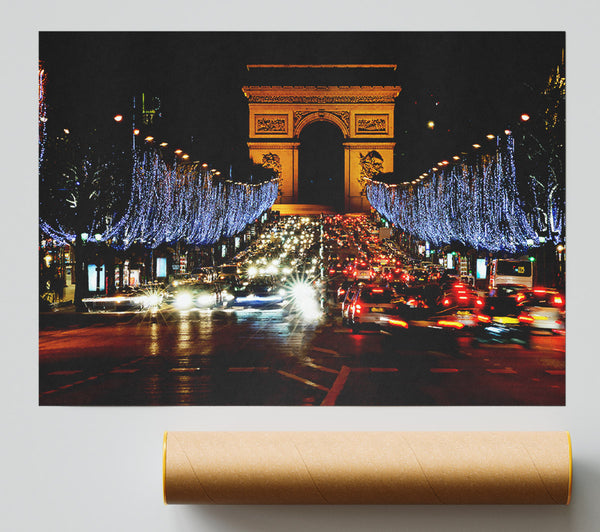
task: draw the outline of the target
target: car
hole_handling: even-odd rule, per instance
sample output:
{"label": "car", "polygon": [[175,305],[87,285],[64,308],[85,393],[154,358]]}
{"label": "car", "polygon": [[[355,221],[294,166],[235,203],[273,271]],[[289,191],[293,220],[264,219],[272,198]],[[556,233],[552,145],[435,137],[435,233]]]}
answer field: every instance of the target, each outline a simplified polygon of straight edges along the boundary
{"label": "car", "polygon": [[337,302],[339,302],[343,301],[346,295],[347,290],[354,284],[354,281],[348,280],[344,280],[340,285],[337,290],[336,294]]}
{"label": "car", "polygon": [[469,286],[462,283],[455,283],[451,289],[446,291],[439,297],[437,302],[439,307],[443,309],[455,311],[458,315],[466,317],[469,316],[472,321],[475,322],[474,312],[478,309],[484,307],[484,298],[479,295],[477,291],[474,290]]}
{"label": "car", "polygon": [[285,298],[285,290],[269,279],[254,278],[248,282],[234,287],[231,300],[227,306],[240,307],[267,308],[273,308],[281,306]]}
{"label": "car", "polygon": [[165,301],[178,310],[203,309],[207,309],[212,308],[221,303],[222,293],[221,285],[217,283],[199,282],[193,282],[179,285],[175,287],[167,289],[168,296]]}
{"label": "car", "polygon": [[104,294],[81,299],[88,312],[126,312],[139,311],[153,308],[157,308],[162,304],[163,298],[163,293],[161,289],[157,287],[148,288],[138,287],[125,287],[110,295]]}
{"label": "car", "polygon": [[542,288],[535,288],[525,292],[521,292],[516,299],[522,310],[520,317],[521,321],[527,321],[532,330],[543,330],[558,334],[565,329],[565,299],[564,295],[554,289]]}
{"label": "car", "polygon": [[435,309],[427,307],[414,307],[403,302],[399,302],[381,317],[379,325],[380,332],[384,334],[384,344],[388,349],[400,347],[417,350],[437,350],[454,356],[458,355],[459,349],[458,339],[462,334],[465,325],[449,316],[441,314]]}
{"label": "car", "polygon": [[349,322],[354,333],[356,333],[363,329],[368,328],[379,330],[381,317],[395,306],[396,293],[390,288],[374,285],[365,285],[360,287],[353,299],[349,307]]}
{"label": "car", "polygon": [[495,296],[487,298],[484,307],[477,312],[478,325],[474,327],[472,344],[475,348],[482,343],[497,343],[501,344],[510,343],[518,344],[525,348],[531,348],[531,334],[530,319],[522,315],[521,308],[514,297],[507,296]]}
{"label": "car", "polygon": [[350,313],[350,309],[352,302],[362,283],[356,283],[352,282],[352,283],[348,288],[344,297],[341,307],[342,322],[345,326],[349,323]]}
{"label": "car", "polygon": [[352,277],[357,281],[372,281],[375,277],[375,273],[371,267],[365,262],[360,262],[356,264],[354,269],[352,273]]}

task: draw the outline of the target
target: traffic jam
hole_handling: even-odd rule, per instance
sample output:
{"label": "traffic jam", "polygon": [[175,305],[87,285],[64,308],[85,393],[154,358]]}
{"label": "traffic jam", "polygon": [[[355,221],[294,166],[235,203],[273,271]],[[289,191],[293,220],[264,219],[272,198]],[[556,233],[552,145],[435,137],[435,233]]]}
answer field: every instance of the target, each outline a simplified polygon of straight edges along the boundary
{"label": "traffic jam", "polygon": [[260,235],[229,264],[203,268],[198,272],[177,277],[166,286],[156,283],[123,291],[112,296],[94,297],[83,300],[89,312],[144,312],[201,317],[214,312],[281,312],[292,313],[313,324],[335,324],[348,329],[349,334],[379,333],[390,348],[433,349],[452,355],[465,346],[477,347],[489,344],[510,344],[530,349],[532,336],[540,334],[563,335],[565,331],[565,295],[554,289],[534,286],[533,264],[525,260],[498,259],[491,262],[486,286],[477,288],[473,278],[420,257],[410,256],[386,233],[380,233],[380,225],[365,215],[285,216],[268,223]]}

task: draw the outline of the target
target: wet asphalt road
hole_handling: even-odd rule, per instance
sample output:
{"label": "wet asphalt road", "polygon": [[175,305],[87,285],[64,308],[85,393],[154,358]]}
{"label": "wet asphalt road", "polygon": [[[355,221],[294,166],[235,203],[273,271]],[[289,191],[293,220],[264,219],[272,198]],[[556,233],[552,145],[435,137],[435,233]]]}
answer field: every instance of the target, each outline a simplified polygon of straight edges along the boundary
{"label": "wet asphalt road", "polygon": [[565,398],[565,336],[534,335],[531,349],[510,345],[471,347],[468,337],[460,340],[460,353],[452,356],[436,350],[403,346],[376,331],[353,335],[333,312],[317,323],[306,322],[301,316],[278,309],[270,310],[160,312],[143,314],[80,316],[75,320],[64,319],[40,329],[39,374],[39,405],[432,405],[563,405]]}

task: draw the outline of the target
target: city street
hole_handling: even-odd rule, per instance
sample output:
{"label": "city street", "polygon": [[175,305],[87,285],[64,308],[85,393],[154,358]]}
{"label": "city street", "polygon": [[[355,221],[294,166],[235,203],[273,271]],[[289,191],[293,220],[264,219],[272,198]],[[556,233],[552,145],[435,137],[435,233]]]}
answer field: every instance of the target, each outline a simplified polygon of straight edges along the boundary
{"label": "city street", "polygon": [[472,348],[468,338],[461,338],[459,352],[453,356],[432,350],[404,349],[379,332],[355,333],[343,326],[336,312],[318,324],[306,324],[302,316],[280,310],[162,312],[100,316],[84,315],[79,317],[79,326],[48,327],[40,331],[40,405],[519,405],[564,405],[565,383],[565,338],[541,333],[533,335],[531,349],[510,345]]}

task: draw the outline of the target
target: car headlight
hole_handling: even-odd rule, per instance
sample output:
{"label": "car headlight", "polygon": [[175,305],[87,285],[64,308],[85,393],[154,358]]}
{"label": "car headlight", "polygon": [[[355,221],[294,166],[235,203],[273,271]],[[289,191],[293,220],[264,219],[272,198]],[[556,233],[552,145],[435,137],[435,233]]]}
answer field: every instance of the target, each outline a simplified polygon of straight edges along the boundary
{"label": "car headlight", "polygon": [[209,305],[213,303],[214,299],[211,295],[207,294],[202,294],[197,297],[197,303],[202,306]]}
{"label": "car headlight", "polygon": [[193,303],[193,298],[191,294],[187,292],[179,293],[175,298],[175,306],[181,309],[185,309],[191,307]]}

